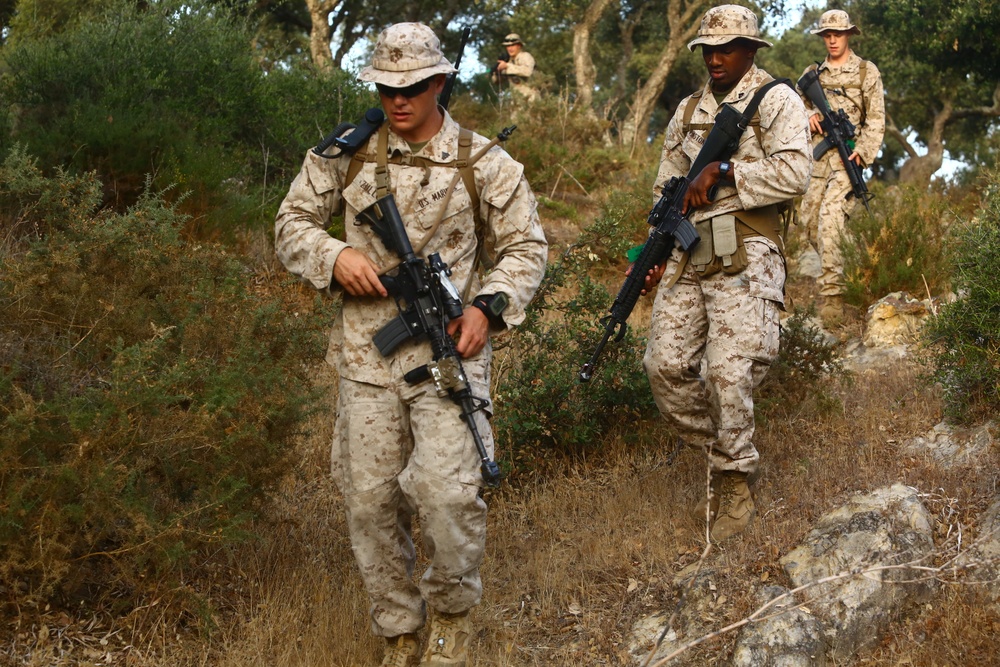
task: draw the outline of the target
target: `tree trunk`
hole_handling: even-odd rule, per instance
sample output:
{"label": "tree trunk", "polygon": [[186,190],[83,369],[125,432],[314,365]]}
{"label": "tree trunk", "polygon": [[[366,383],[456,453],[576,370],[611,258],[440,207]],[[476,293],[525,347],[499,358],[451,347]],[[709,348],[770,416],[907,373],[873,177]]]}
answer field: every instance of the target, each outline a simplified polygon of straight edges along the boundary
{"label": "tree trunk", "polygon": [[657,100],[663,91],[667,77],[680,51],[697,32],[700,24],[699,18],[702,10],[710,4],[704,0],[670,0],[666,13],[669,36],[661,52],[660,58],[650,77],[642,85],[636,93],[629,115],[626,119],[621,132],[622,145],[628,147],[632,151],[640,140],[644,140],[650,119]]}
{"label": "tree trunk", "polygon": [[578,106],[592,114],[593,92],[596,81],[596,69],[590,54],[590,42],[592,33],[601,16],[613,0],[592,0],[580,22],[573,27],[573,58]]}
{"label": "tree trunk", "polygon": [[313,63],[318,71],[329,71],[335,67],[330,46],[332,29],[329,23],[329,16],[335,7],[335,3],[328,0],[306,0],[311,20],[310,43],[310,52]]}

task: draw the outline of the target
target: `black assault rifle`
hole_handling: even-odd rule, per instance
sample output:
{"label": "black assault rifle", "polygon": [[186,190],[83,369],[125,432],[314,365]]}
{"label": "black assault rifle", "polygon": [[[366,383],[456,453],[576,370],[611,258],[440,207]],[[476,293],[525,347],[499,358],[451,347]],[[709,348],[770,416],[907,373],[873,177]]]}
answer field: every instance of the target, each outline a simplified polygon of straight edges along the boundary
{"label": "black assault rifle", "polygon": [[489,457],[474,418],[475,413],[485,408],[489,402],[473,395],[453,339],[447,332],[448,322],[463,315],[462,297],[449,279],[451,272],[438,253],[432,253],[426,261],[415,254],[391,192],[359,213],[358,218],[372,227],[384,245],[402,259],[396,276],[382,276],[381,281],[396,302],[400,315],[379,329],[373,339],[381,354],[388,357],[402,342],[411,339],[430,340],[433,361],[406,373],[403,378],[412,385],[432,378],[438,397],[449,397],[461,408],[461,417],[471,431],[481,462],[482,476],[488,487],[497,487],[502,479],[499,467]]}
{"label": "black assault rifle", "polygon": [[620,342],[627,332],[627,320],[643,291],[647,274],[655,265],[663,266],[676,244],[684,251],[690,251],[701,241],[692,223],[684,216],[683,205],[689,183],[711,162],[727,160],[736,150],[742,135],[756,111],[763,96],[774,85],[784,83],[790,86],[790,81],[782,79],[773,81],[761,87],[742,113],[728,103],[723,104],[715,118],[714,126],[685,178],[675,177],[664,185],[661,197],[648,215],[648,222],[653,228],[638,259],[633,263],[631,270],[610,309],[610,314],[600,321],[605,327],[604,333],[588,362],[584,364],[579,373],[579,382],[587,382],[592,378],[599,356],[612,336],[616,342]]}
{"label": "black assault rifle", "polygon": [[820,84],[818,68],[806,72],[797,83],[799,89],[820,112],[822,116],[820,124],[825,136],[822,142],[814,148],[814,159],[819,160],[830,148],[836,148],[847,173],[851,186],[851,191],[846,195],[849,199],[852,195],[862,202],[869,214],[872,214],[868,202],[875,196],[868,189],[863,177],[863,168],[850,159],[855,135],[855,127],[843,109],[832,111]]}

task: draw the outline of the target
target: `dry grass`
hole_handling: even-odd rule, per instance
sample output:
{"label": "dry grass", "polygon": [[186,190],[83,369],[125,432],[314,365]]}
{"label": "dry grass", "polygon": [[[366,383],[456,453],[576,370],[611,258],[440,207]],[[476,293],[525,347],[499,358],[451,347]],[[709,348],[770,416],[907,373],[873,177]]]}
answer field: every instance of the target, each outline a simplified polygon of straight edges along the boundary
{"label": "dry grass", "polygon": [[[675,451],[673,437],[658,420],[634,427],[654,434],[638,445],[621,433],[586,461],[555,461],[551,469],[490,494],[490,535],[483,569],[485,598],[472,617],[478,630],[471,664],[480,667],[629,665],[627,642],[635,622],[655,612],[672,613],[678,597],[677,573],[697,561],[704,548],[703,528],[688,512],[704,489],[704,459],[694,450]],[[286,484],[276,520],[260,529],[264,537],[192,577],[191,587],[211,599],[216,630],[203,636],[181,627],[169,611],[149,607],[126,618],[101,617],[93,625],[72,610],[24,610],[9,618],[0,649],[1,665],[247,666],[376,665],[382,646],[368,631],[367,604],[353,561],[339,497],[327,473],[332,421],[329,414],[318,417],[301,445],[301,469]],[[961,524],[972,537],[975,518],[997,494],[997,451],[973,470],[944,471],[922,459],[900,455],[901,443],[930,429],[942,417],[939,397],[919,380],[919,367],[903,365],[832,383],[822,397],[779,407],[759,421],[756,441],[764,466],[756,488],[759,515],[747,533],[716,548],[707,560],[717,592],[715,606],[705,612],[705,627],[720,628],[752,612],[760,586],[788,583],[777,561],[801,540],[815,519],[852,495],[899,481],[928,493],[929,508],[943,526]],[[882,645],[858,664],[883,666],[991,664],[997,651],[998,612],[983,602],[979,587],[956,587],[897,623]],[[735,633],[690,650],[676,664],[701,665],[722,662],[732,649]],[[319,376],[331,389],[329,407],[333,413],[335,379],[325,366]],[[646,311],[634,315],[637,324],[649,319]]]}

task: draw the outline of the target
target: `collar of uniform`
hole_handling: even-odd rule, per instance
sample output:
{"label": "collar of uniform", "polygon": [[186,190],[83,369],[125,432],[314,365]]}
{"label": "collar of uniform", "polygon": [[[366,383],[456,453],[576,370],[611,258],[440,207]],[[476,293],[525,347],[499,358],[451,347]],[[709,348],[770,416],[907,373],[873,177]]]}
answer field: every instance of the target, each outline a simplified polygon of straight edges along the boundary
{"label": "collar of uniform", "polygon": [[[457,122],[453,120],[447,110],[442,109],[444,116],[444,121],[437,134],[430,139],[417,154],[432,161],[446,163],[454,160],[456,156],[460,127]],[[388,141],[389,155],[410,155],[411,151],[408,143],[393,132],[390,125]]]}
{"label": "collar of uniform", "polygon": [[844,72],[848,73],[860,71],[861,58],[854,53],[853,50],[850,50],[847,61],[842,65],[838,66],[834,66],[830,64],[828,59],[824,61],[824,69],[832,71]]}

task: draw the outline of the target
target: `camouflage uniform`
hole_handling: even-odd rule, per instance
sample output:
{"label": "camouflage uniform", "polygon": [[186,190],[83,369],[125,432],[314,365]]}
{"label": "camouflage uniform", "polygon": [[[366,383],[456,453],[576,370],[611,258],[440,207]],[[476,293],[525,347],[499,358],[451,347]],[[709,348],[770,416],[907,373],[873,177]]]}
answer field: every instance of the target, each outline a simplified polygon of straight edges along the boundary
{"label": "camouflage uniform", "polygon": [[[486,507],[480,496],[480,456],[455,403],[437,395],[430,380],[410,386],[402,375],[432,360],[428,342],[406,341],[388,359],[381,356],[371,337],[398,314],[392,298],[352,297],[345,292],[343,307],[333,327],[327,359],[340,374],[338,411],[332,455],[332,473],[344,496],[353,549],[370,599],[373,633],[388,637],[416,632],[426,621],[425,603],[442,613],[462,613],[478,603],[482,594],[479,567],[485,547]],[[497,146],[475,164],[475,179],[480,199],[480,209],[490,240],[495,241],[496,267],[481,281],[474,269],[477,243],[471,199],[460,178],[449,201],[443,196],[456,173],[455,167],[405,165],[405,157],[413,154],[408,143],[389,130],[388,154],[404,156],[404,164],[389,164],[389,181],[413,246],[417,249],[448,201],[443,221],[422,252],[426,255],[437,251],[452,270],[451,280],[461,292],[469,280],[467,305],[477,296],[506,292],[511,303],[502,315],[507,326],[518,325],[544,273],[547,244],[536,211],[536,202],[519,164]],[[355,222],[358,213],[376,201],[376,162],[366,162],[351,184],[344,186],[350,158],[326,159],[309,152],[280,209],[276,221],[276,251],[287,269],[320,291],[340,289],[332,278],[334,265],[345,247],[361,251],[383,268],[396,260],[367,225]],[[440,163],[451,163],[458,153],[459,127],[445,111],[442,129],[415,154]],[[488,398],[490,350],[488,343],[481,353],[462,362],[475,396]],[[410,522],[414,513],[418,516],[429,566],[416,586],[412,579],[415,561]],[[343,214],[347,241],[335,239],[324,230],[332,216]],[[476,413],[479,429],[492,457],[493,443],[489,425],[482,413]],[[472,154],[488,141],[474,134]],[[364,151],[376,153],[377,134]]]}
{"label": "camouflage uniform", "polygon": [[[681,262],[686,266],[673,287],[662,286],[655,296],[650,333],[644,363],[657,405],[687,444],[707,450],[712,473],[726,471],[749,474],[756,470],[759,456],[751,441],[754,430],[752,391],[764,375],[779,349],[779,309],[783,304],[784,262],[777,242],[759,235],[745,236],[746,268],[735,275],[720,271],[709,276],[700,275],[676,247],[667,264],[664,277],[674,276]],[[752,127],[745,131],[731,161],[735,185],[721,184],[712,205],[690,211],[689,219],[696,224],[727,214],[736,214],[791,199],[805,190],[811,166],[806,118],[802,102],[790,87],[779,83],[766,94],[760,105],[760,140]],[[659,197],[662,185],[672,177],[686,175],[709,131],[694,129],[684,133],[682,115],[691,97],[682,101],[667,128],[654,194]],[[770,75],[753,65],[723,100],[743,110],[759,87],[772,79]],[[707,84],[690,119],[691,126],[711,126],[720,106]]]}
{"label": "camouflage uniform", "polygon": [[[846,222],[858,202],[854,197],[848,198],[851,187],[844,165],[836,149],[831,149],[815,162],[809,187],[800,204],[800,219],[810,243],[820,256],[822,272],[817,281],[820,295],[828,297],[842,294],[845,286],[843,262],[838,241],[845,229]],[[832,66],[827,60],[819,66],[819,81],[832,111],[843,109],[856,129],[855,148],[863,166],[870,166],[880,151],[885,129],[884,91],[880,72],[874,64],[850,52],[847,62],[840,66]],[[803,96],[809,116],[820,112]],[[836,20],[838,13],[846,17],[844,11],[827,12]],[[825,30],[822,21],[819,29],[811,31],[817,35]],[[822,142],[823,135],[816,135],[813,145]],[[856,28],[848,23],[844,27]]]}

